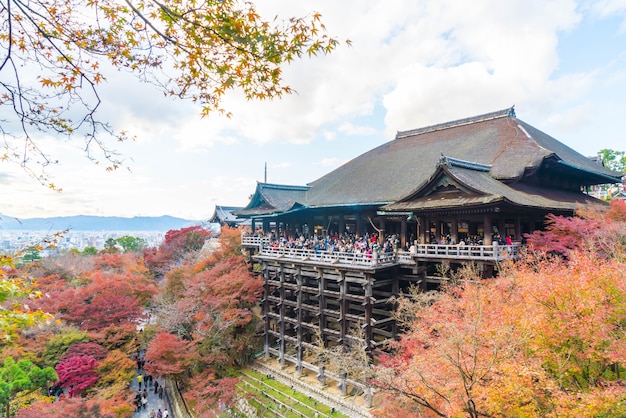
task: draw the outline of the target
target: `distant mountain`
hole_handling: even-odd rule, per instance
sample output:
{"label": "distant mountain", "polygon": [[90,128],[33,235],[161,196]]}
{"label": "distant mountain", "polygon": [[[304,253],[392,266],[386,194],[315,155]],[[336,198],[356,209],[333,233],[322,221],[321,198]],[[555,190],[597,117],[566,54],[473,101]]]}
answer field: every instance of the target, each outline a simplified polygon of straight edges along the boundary
{"label": "distant mountain", "polygon": [[63,217],[35,218],[22,219],[0,214],[0,230],[42,230],[61,231],[67,229],[75,231],[168,231],[201,224],[203,221],[183,219],[169,216],[151,217],[135,217],[131,218],[117,217],[87,216],[83,215]]}

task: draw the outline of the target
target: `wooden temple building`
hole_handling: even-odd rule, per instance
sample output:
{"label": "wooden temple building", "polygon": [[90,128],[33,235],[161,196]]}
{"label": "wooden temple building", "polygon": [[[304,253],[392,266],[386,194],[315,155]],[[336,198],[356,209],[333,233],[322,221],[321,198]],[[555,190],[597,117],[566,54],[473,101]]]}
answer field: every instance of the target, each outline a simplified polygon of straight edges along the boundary
{"label": "wooden temple building", "polygon": [[[604,204],[583,192],[590,185],[621,182],[621,174],[611,171],[516,117],[512,108],[500,111],[399,133],[395,139],[365,153],[307,185],[299,186],[259,183],[248,205],[233,214],[252,220],[252,231],[261,232],[243,237],[243,244],[251,251],[252,259],[260,265],[264,281],[263,313],[265,322],[265,354],[293,364],[299,372],[306,368],[320,372],[316,365],[306,361],[306,348],[314,346],[320,335],[326,344],[349,344],[351,328],[360,327],[365,337],[364,343],[370,351],[397,337],[398,329],[390,313],[389,299],[412,284],[432,289],[442,279],[437,266],[443,264],[453,269],[465,263],[474,263],[486,276],[493,275],[502,259],[514,257],[523,244],[524,235],[543,228],[546,214],[571,216],[579,206]],[[391,235],[399,242],[392,252],[379,251],[368,254],[292,246],[289,242],[329,236],[379,236],[378,242]],[[510,236],[513,245],[493,244],[496,236]]]}

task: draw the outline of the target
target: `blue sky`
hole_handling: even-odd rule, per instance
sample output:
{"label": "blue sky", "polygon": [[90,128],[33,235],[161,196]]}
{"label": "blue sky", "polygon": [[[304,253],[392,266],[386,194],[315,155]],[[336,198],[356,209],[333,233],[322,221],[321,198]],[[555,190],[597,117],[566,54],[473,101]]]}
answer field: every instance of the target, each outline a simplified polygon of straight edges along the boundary
{"label": "blue sky", "polygon": [[[137,140],[120,146],[128,168],[108,173],[82,156],[81,144],[50,138],[40,139],[48,152],[61,161],[49,171],[62,193],[51,192],[16,168],[0,162],[0,213],[23,218],[85,214],[115,216],[157,216],[166,214],[192,219],[208,218],[216,205],[245,205],[258,180],[263,182],[266,162],[268,183],[307,184],[354,157],[394,138],[394,133],[515,106],[517,116],[585,155],[593,155],[603,148],[626,150],[623,126],[626,92],[626,1],[518,0],[334,1],[311,1],[265,0],[257,5],[269,19],[320,11],[330,33],[341,39],[350,38],[352,47],[342,46],[330,56],[299,60],[285,70],[285,79],[298,93],[273,102],[248,102],[234,91],[223,104],[234,114],[230,120],[215,115],[202,120],[195,105],[170,99],[122,73],[112,72],[102,90],[104,102],[100,115],[117,128],[137,134]],[[369,175],[376,176],[376,166]]]}

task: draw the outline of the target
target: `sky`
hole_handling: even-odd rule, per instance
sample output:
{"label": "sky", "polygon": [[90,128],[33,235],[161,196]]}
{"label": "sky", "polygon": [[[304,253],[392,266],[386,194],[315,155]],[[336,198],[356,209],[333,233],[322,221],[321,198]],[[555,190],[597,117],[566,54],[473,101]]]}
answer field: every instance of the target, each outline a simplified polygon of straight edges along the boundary
{"label": "sky", "polygon": [[575,1],[571,0],[411,0],[375,1],[371,0],[315,1],[265,0],[256,2],[259,11],[270,20],[320,12],[329,34],[341,40],[349,39],[352,46],[340,45],[331,55],[300,59],[284,69],[284,79],[297,93],[273,101],[249,102],[237,91],[228,94],[223,104],[234,115],[229,119],[217,115],[201,118],[198,106],[168,97],[122,72],[111,71],[101,89],[103,103],[98,115],[117,129],[129,131],[137,140],[115,145],[125,160],[125,167],[111,172],[85,158],[81,141],[39,138],[44,149],[60,161],[47,171],[61,192],[49,190],[15,166],[0,162],[0,213],[20,218],[83,215],[134,217],[167,215],[202,221],[212,216],[215,205],[245,206],[259,181],[304,186],[364,152],[394,139],[397,132],[473,116],[515,106],[516,116],[586,156],[596,155],[600,149],[626,150],[623,122],[626,109],[626,0]]}

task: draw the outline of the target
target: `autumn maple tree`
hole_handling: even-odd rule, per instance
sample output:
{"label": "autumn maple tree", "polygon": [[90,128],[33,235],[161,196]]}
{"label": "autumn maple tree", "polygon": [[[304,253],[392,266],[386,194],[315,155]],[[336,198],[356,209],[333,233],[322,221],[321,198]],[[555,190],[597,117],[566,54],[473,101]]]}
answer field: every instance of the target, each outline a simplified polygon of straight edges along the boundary
{"label": "autumn maple tree", "polygon": [[86,355],[82,356],[74,356],[67,358],[59,363],[55,368],[58,378],[58,385],[65,388],[69,388],[71,394],[74,393],[80,394],[86,389],[93,385],[98,381],[99,377],[95,370],[99,363],[93,356]]}
{"label": "autumn maple tree", "polygon": [[9,343],[20,331],[37,323],[48,319],[52,316],[41,310],[31,309],[31,302],[41,297],[42,295],[41,291],[36,288],[35,281],[32,277],[16,273],[14,269],[14,259],[0,254],[0,347],[4,344]]}
{"label": "autumn maple tree", "polygon": [[[146,358],[155,362],[152,366],[149,362],[146,366],[147,370],[157,373],[161,364],[168,365],[167,353],[174,351],[169,348],[164,352],[162,347],[175,346],[180,358],[186,353],[187,373],[175,375],[176,379],[184,391],[185,398],[196,405],[198,413],[206,413],[220,401],[227,404],[233,400],[237,380],[231,372],[249,362],[256,348],[255,331],[256,321],[252,309],[260,299],[262,282],[250,271],[240,250],[240,231],[224,227],[219,239],[219,249],[201,259],[181,257],[182,262],[172,267],[165,275],[166,284],[151,306],[158,325],[166,332],[160,334],[148,346]],[[155,343],[166,338],[167,344]]]}
{"label": "autumn maple tree", "polygon": [[2,159],[17,161],[28,169],[34,169],[34,161],[44,166],[55,161],[42,149],[33,132],[43,131],[53,135],[84,138],[87,155],[95,159],[94,151],[100,151],[99,159],[107,161],[109,170],[120,165],[121,159],[108,147],[107,136],[122,141],[128,138],[128,132],[115,130],[96,116],[101,102],[99,90],[106,79],[105,68],[112,66],[134,73],[140,80],[151,83],[168,95],[192,100],[202,105],[202,116],[214,111],[225,112],[221,101],[228,90],[238,89],[249,99],[265,99],[278,97],[293,90],[281,80],[283,67],[297,57],[331,52],[339,42],[326,34],[319,14],[269,21],[262,18],[252,3],[238,0],[214,0],[188,3],[171,0],[158,1],[146,0],[128,1],[102,0],[81,1],[71,0],[35,1],[9,0],[0,3],[3,30],[0,34],[0,90],[0,103],[13,118],[4,123],[2,129],[6,143]]}
{"label": "autumn maple tree", "polygon": [[190,359],[188,347],[189,343],[180,339],[175,335],[167,333],[158,333],[155,337],[149,344],[145,356],[146,363],[145,368],[148,373],[155,376],[174,377],[186,371],[190,363]]}
{"label": "autumn maple tree", "polygon": [[459,283],[432,294],[416,293],[412,296],[399,299],[398,319],[403,319],[406,332],[394,346],[391,353],[381,356],[375,383],[391,396],[376,415],[395,416],[401,410],[404,416],[546,416],[624,416],[626,412],[626,388],[623,384],[626,341],[624,314],[626,310],[626,283],[624,279],[626,247],[626,223],[613,220],[605,214],[599,218],[575,219],[555,219],[549,231],[556,236],[574,235],[578,240],[557,242],[559,256],[553,256],[555,247],[535,248],[523,260],[502,266],[499,277],[482,281],[468,272]]}

